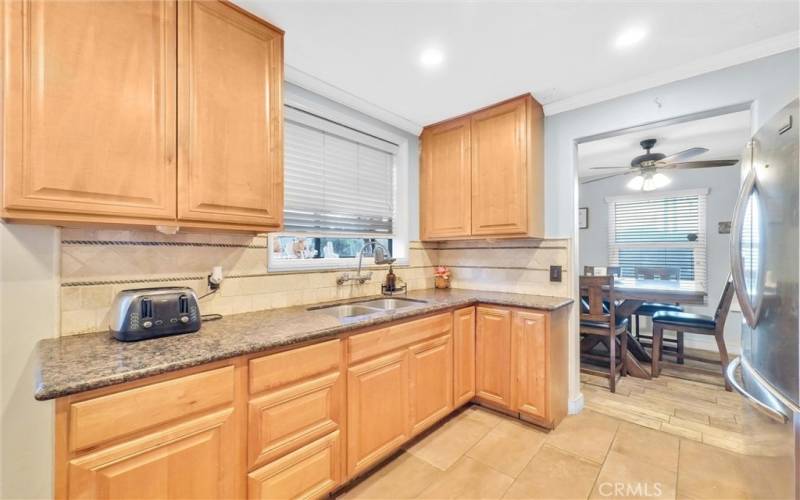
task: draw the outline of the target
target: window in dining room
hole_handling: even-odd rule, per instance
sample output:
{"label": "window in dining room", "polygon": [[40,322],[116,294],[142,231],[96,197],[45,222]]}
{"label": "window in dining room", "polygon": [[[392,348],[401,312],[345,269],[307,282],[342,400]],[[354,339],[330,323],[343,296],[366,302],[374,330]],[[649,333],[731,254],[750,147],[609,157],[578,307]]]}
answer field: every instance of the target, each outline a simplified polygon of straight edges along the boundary
{"label": "window in dining room", "polygon": [[647,269],[674,270],[671,276],[660,276],[656,273],[655,279],[677,279],[696,282],[706,289],[706,207],[707,189],[643,195],[612,197],[606,198],[609,209],[609,265],[619,266],[623,277],[636,277]]}

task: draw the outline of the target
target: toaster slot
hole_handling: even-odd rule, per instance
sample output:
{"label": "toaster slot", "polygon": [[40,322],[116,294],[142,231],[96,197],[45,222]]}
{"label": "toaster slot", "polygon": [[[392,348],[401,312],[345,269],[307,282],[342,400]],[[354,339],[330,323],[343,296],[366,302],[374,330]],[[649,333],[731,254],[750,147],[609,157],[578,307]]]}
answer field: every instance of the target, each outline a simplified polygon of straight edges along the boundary
{"label": "toaster slot", "polygon": [[142,298],[140,302],[140,309],[141,309],[140,313],[142,319],[149,318],[153,318],[153,304],[151,299],[147,298]]}
{"label": "toaster slot", "polygon": [[179,312],[182,315],[189,314],[189,300],[188,296],[184,295],[181,295],[178,300]]}

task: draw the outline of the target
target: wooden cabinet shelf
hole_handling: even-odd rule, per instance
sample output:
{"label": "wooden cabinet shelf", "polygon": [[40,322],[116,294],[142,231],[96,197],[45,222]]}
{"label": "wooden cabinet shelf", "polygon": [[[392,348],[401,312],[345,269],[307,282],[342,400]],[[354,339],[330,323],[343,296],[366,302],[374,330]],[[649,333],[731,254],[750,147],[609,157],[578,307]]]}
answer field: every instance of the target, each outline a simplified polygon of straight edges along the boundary
{"label": "wooden cabinet shelf", "polygon": [[420,214],[421,240],[438,240],[495,237],[544,237],[543,113],[541,105],[529,95],[524,95],[464,116],[426,127],[421,134]]}
{"label": "wooden cabinet shelf", "polygon": [[5,220],[66,225],[182,226],[245,231],[275,230],[281,226],[283,201],[282,128],[283,32],[224,0],[109,2],[41,2],[22,0],[4,5],[5,98],[3,104],[2,215]]}

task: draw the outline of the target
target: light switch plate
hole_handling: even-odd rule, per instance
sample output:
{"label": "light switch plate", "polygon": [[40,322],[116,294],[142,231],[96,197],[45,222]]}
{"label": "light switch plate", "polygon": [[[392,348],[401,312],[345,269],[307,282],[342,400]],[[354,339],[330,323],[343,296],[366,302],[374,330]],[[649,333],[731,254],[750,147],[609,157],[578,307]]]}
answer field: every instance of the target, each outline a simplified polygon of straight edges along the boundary
{"label": "light switch plate", "polygon": [[561,282],[562,280],[562,267],[557,265],[551,265],[550,268],[550,281],[553,282]]}

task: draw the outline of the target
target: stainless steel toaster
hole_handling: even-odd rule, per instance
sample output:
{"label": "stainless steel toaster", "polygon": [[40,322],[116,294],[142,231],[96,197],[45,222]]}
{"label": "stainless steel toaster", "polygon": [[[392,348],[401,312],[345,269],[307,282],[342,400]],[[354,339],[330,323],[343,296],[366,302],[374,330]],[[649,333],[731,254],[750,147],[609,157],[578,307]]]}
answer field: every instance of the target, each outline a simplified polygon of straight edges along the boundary
{"label": "stainless steel toaster", "polygon": [[171,335],[195,332],[201,328],[201,318],[196,293],[189,287],[158,287],[150,288],[123,290],[117,294],[112,307],[109,328],[116,339],[123,341],[135,341]]}

